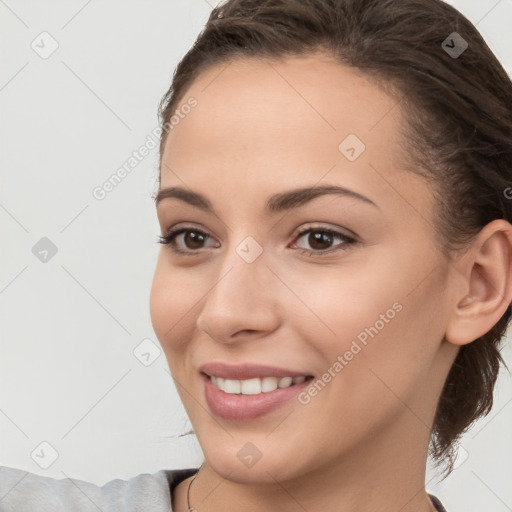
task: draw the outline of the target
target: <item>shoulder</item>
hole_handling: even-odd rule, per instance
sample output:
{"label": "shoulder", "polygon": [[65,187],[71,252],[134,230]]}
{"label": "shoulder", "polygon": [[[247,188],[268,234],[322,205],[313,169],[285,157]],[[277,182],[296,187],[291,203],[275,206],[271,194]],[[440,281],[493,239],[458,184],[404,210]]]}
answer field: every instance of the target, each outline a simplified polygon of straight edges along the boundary
{"label": "shoulder", "polygon": [[197,469],[163,470],[150,474],[143,473],[126,480],[114,479],[100,486],[86,481],[70,478],[59,479],[35,474],[24,470],[8,467],[0,466],[0,512],[31,512],[35,510],[51,510],[55,512],[71,511],[76,512],[98,511],[98,509],[110,512],[127,512],[145,510],[167,512],[171,510],[171,489],[181,481],[194,473]]}
{"label": "shoulder", "polygon": [[435,495],[428,493],[430,494],[428,494],[431,500],[435,507],[437,512],[448,512],[439,499]]}

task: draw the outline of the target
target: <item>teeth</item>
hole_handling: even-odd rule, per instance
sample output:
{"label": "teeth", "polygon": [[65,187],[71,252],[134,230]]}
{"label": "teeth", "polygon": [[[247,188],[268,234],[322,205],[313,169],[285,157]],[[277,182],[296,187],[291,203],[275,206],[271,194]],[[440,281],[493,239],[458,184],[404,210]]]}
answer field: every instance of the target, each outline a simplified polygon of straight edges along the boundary
{"label": "teeth", "polygon": [[215,386],[223,391],[225,390],[225,379],[224,379],[220,377],[216,377],[212,376],[211,379]]}
{"label": "teeth", "polygon": [[292,384],[292,378],[290,377],[282,377],[284,378],[280,379],[278,384],[279,388],[283,388],[288,387]]}
{"label": "teeth", "polygon": [[273,377],[255,378],[243,380],[225,379],[214,376],[210,376],[212,383],[219,389],[229,394],[236,394],[253,395],[273,391],[279,388],[285,388],[295,384],[300,384],[306,380],[306,376],[293,377],[287,377],[279,378]]}
{"label": "teeth", "polygon": [[278,388],[278,379],[273,377],[265,377],[261,379],[261,391],[264,392],[268,392],[273,391]]}
{"label": "teeth", "polygon": [[224,391],[227,393],[232,394],[237,394],[241,393],[241,383],[242,381],[237,380],[225,379],[224,387]]}
{"label": "teeth", "polygon": [[257,378],[250,379],[241,381],[241,394],[251,395],[253,394],[257,394],[261,393],[261,379]]}

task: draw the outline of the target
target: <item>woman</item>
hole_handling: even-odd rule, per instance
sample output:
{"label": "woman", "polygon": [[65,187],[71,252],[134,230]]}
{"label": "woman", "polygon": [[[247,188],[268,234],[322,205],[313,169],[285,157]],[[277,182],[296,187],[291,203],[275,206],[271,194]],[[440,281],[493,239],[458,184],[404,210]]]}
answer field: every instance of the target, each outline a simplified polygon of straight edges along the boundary
{"label": "woman", "polygon": [[206,460],[200,468],[140,475],[127,482],[113,481],[101,487],[45,478],[4,467],[0,510],[31,510],[45,498],[55,510],[239,510],[376,511],[426,512],[446,510],[438,499],[424,490],[427,455],[449,473],[453,468],[457,439],[475,420],[490,412],[494,384],[502,361],[498,348],[509,319],[512,294],[512,207],[507,190],[512,176],[512,89],[510,79],[472,24],[453,8],[438,0],[229,0],[213,10],[204,30],[177,68],[161,109],[160,182],[156,202],[162,244],[151,290],[151,319]]}

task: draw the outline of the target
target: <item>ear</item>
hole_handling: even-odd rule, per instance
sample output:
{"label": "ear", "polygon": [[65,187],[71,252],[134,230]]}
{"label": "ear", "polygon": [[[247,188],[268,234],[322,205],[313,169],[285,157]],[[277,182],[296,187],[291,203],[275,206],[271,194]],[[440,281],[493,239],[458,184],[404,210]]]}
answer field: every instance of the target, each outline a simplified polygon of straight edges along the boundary
{"label": "ear", "polygon": [[486,334],[502,317],[512,300],[512,225],[503,219],[497,219],[484,226],[473,241],[467,253],[454,263],[455,277],[458,281],[453,301],[453,311],[449,318],[445,335],[446,340],[456,345],[465,345]]}

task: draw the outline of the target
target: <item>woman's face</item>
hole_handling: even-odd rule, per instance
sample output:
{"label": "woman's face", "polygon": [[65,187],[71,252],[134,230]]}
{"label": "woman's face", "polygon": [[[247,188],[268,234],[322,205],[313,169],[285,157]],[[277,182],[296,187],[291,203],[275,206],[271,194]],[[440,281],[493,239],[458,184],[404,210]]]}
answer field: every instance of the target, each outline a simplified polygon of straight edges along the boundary
{"label": "woman's face", "polygon": [[[356,71],[317,55],[277,61],[243,59],[214,67],[202,73],[184,95],[179,113],[168,136],[161,166],[161,198],[156,207],[163,236],[172,228],[188,228],[160,249],[150,300],[152,323],[209,466],[221,475],[240,482],[274,482],[296,477],[318,469],[344,465],[368,471],[399,450],[407,460],[425,455],[437,399],[458,347],[445,341],[452,268],[436,248],[433,229],[434,207],[430,186],[407,169],[399,145],[400,105]],[[188,196],[163,192],[172,186],[184,189]],[[228,379],[218,388],[206,374]],[[340,187],[337,193],[322,193],[323,187]]]}

